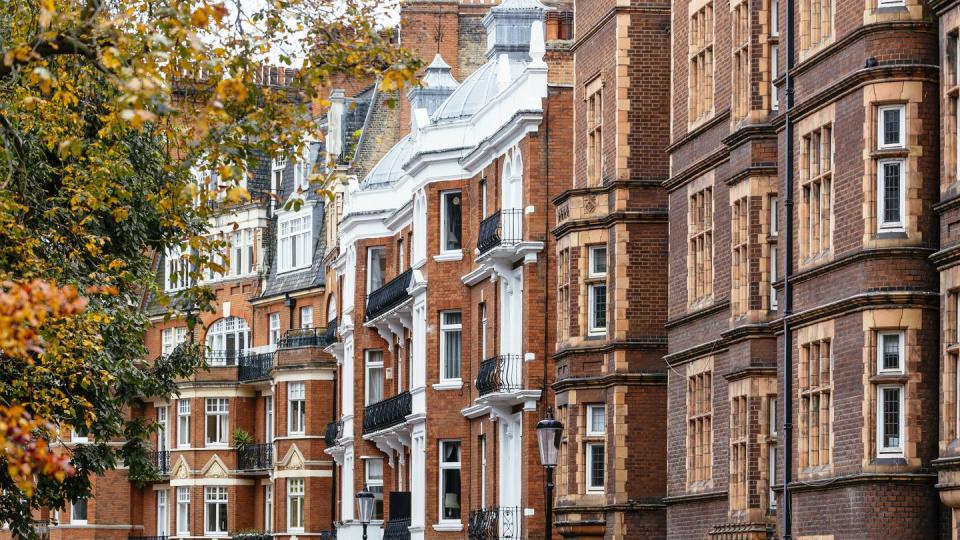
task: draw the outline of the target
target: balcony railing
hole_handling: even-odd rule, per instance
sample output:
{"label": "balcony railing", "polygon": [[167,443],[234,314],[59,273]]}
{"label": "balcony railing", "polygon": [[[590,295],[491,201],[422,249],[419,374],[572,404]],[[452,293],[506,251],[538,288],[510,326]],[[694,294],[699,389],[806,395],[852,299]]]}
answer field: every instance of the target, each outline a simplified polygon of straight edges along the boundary
{"label": "balcony railing", "polygon": [[522,231],[523,209],[505,209],[494,213],[486,218],[480,224],[477,245],[479,253],[484,253],[498,246],[512,246],[522,241]]}
{"label": "balcony railing", "polygon": [[325,347],[331,343],[329,339],[329,328],[307,328],[291,329],[286,331],[278,344],[278,349],[283,349],[305,347]]}
{"label": "balcony railing", "polygon": [[229,367],[236,366],[239,358],[243,353],[243,351],[231,350],[207,350],[203,356],[208,367]]}
{"label": "balcony railing", "polygon": [[163,476],[169,475],[170,471],[170,451],[156,451],[151,453],[151,460],[160,475]]}
{"label": "balcony railing", "polygon": [[272,444],[266,443],[260,444],[251,444],[237,450],[238,469],[243,470],[253,470],[268,469],[272,467],[273,463],[273,449]]}
{"label": "balcony railing", "polygon": [[412,273],[412,268],[402,273],[367,296],[365,320],[369,321],[397,306],[401,304],[411,296],[407,291]]}
{"label": "balcony railing", "polygon": [[39,540],[49,540],[50,520],[33,520],[32,527],[34,532]]}
{"label": "balcony railing", "polygon": [[521,524],[521,509],[517,507],[501,507],[476,510],[471,512],[468,524],[468,536],[470,540],[494,540],[520,538],[522,529]]}
{"label": "balcony railing", "polygon": [[338,341],[337,331],[338,327],[338,321],[335,317],[333,320],[329,321],[326,329],[325,338],[328,345],[332,344]]}
{"label": "balcony railing", "polygon": [[475,384],[480,396],[496,392],[513,392],[522,389],[522,360],[520,355],[510,354],[506,355],[500,355],[481,362]]}
{"label": "balcony railing", "polygon": [[239,357],[238,378],[241,381],[253,380],[257,379],[266,378],[273,366],[273,352],[265,352],[255,353],[247,351]]}
{"label": "balcony railing", "polygon": [[342,437],[343,427],[342,421],[335,421],[327,424],[324,438],[326,446],[329,448],[337,445],[338,440]]}
{"label": "balcony railing", "polygon": [[386,523],[383,536],[383,540],[409,540],[411,537],[409,529],[411,522],[411,518],[404,518],[400,519],[391,519]]}
{"label": "balcony railing", "polygon": [[369,433],[376,432],[405,422],[406,417],[412,413],[412,399],[409,391],[405,391],[397,395],[365,407],[363,423],[363,433]]}
{"label": "balcony railing", "polygon": [[164,536],[128,536],[128,540],[168,540],[168,536],[162,535]]}

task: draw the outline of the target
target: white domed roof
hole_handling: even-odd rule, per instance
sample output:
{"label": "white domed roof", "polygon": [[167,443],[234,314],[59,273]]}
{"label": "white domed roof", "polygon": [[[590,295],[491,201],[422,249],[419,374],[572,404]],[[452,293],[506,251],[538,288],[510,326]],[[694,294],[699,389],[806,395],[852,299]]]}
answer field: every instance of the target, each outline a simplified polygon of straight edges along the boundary
{"label": "white domed roof", "polygon": [[[485,105],[493,100],[499,92],[497,77],[497,60],[490,60],[465,79],[463,83],[441,104],[431,118],[435,122],[454,121],[472,116]],[[509,61],[511,80],[519,76],[524,67],[524,62]]]}
{"label": "white domed roof", "polygon": [[416,145],[410,135],[406,135],[392,147],[370,171],[360,184],[361,189],[374,189],[386,186],[402,178],[404,174],[403,165],[411,158]]}

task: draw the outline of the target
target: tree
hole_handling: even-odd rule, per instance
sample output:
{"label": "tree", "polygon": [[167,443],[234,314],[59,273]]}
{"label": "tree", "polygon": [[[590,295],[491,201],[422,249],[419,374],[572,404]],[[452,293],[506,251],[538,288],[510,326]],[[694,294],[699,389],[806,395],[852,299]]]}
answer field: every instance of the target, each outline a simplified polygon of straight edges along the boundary
{"label": "tree", "polygon": [[[391,5],[380,0],[39,0],[7,3],[0,11],[0,438],[6,450],[0,470],[0,518],[22,536],[31,535],[30,509],[59,507],[90,494],[90,476],[116,467],[122,461],[137,484],[154,478],[145,443],[153,426],[130,414],[144,396],[171,395],[178,380],[202,366],[195,346],[182,347],[167,357],[145,363],[144,332],[149,325],[138,303],[144,293],[164,294],[154,282],[153,255],[179,245],[195,279],[208,269],[219,270],[215,255],[224,246],[206,235],[206,226],[221,200],[235,202],[250,198],[242,180],[254,159],[301,151],[307,141],[320,139],[310,110],[324,106],[327,88],[337,76],[377,79],[382,89],[393,92],[412,82],[420,63],[398,47],[382,22]],[[300,64],[284,86],[265,84],[262,67],[267,60]],[[208,310],[212,293],[196,285],[181,293],[186,305]],[[69,450],[55,444],[60,433],[71,430],[90,437],[92,443]],[[215,185],[196,183],[197,171],[213,172],[219,180]],[[325,180],[315,172],[310,178],[321,191]],[[187,319],[192,330],[195,313]]]}

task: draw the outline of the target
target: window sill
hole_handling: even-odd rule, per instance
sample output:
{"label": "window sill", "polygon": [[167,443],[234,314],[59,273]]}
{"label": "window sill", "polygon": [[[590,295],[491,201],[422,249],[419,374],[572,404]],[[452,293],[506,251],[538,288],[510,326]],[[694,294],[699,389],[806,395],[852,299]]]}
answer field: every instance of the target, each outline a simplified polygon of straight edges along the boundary
{"label": "window sill", "polygon": [[463,254],[462,249],[458,251],[454,251],[441,253],[433,257],[434,261],[438,262],[442,262],[459,261],[463,259]]}
{"label": "window sill", "polygon": [[452,522],[454,521],[446,522],[442,521],[439,523],[437,523],[432,526],[435,531],[442,532],[459,532],[463,530],[463,525],[461,521]]}
{"label": "window sill", "polygon": [[432,388],[437,391],[459,390],[463,388],[463,383],[462,379],[452,379],[448,380],[445,380],[439,383],[432,385]]}
{"label": "window sill", "polygon": [[892,227],[888,228],[880,228],[876,234],[876,239],[904,239],[908,238],[905,228],[901,227]]}
{"label": "window sill", "polygon": [[183,445],[178,445],[172,450],[189,450],[193,447],[189,444],[181,444]]}
{"label": "window sill", "polygon": [[[306,265],[304,266],[300,266],[293,268],[280,270],[279,268],[276,275],[281,275],[310,269],[312,265]],[[310,257],[312,260],[312,253]]]}

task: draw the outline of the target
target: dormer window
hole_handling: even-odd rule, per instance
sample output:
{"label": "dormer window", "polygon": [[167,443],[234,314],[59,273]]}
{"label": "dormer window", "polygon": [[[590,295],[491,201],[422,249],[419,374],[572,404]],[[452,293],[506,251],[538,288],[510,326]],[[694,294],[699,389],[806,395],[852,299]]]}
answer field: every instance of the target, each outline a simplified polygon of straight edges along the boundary
{"label": "dormer window", "polygon": [[164,287],[166,292],[171,292],[183,289],[189,286],[189,263],[184,257],[183,251],[178,245],[167,250],[164,257],[164,265],[165,269],[164,282]]}
{"label": "dormer window", "polygon": [[312,261],[312,244],[311,240],[312,224],[312,214],[296,214],[280,218],[278,226],[278,252],[277,256],[278,266],[278,272],[285,272],[309,267]]}

